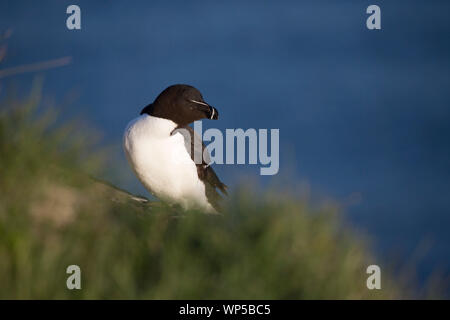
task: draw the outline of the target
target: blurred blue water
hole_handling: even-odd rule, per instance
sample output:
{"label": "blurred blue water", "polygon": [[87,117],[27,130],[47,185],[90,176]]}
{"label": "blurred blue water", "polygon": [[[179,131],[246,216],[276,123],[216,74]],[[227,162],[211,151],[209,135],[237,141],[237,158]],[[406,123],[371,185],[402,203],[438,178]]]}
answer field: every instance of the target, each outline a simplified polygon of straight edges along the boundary
{"label": "blurred blue water", "polygon": [[[45,72],[45,90],[60,99],[73,90],[78,94],[77,107],[65,112],[74,115],[83,114],[105,132],[107,141],[120,141],[124,126],[164,88],[173,83],[189,83],[199,88],[207,101],[219,108],[221,120],[203,125],[221,128],[280,128],[281,158],[280,175],[295,173],[298,179],[308,181],[313,192],[345,201],[351,193],[361,195],[360,204],[347,208],[350,221],[374,235],[377,250],[387,257],[394,251],[406,259],[426,239],[432,246],[418,269],[422,280],[438,267],[448,273],[450,269],[450,125],[450,41],[449,1],[376,1],[382,11],[382,31],[368,31],[365,25],[367,1],[230,1],[219,3],[208,1],[132,1],[21,1],[4,1],[0,2],[0,31],[10,27],[15,31],[9,42],[8,56],[0,68],[66,56],[74,57],[71,65]],[[238,179],[240,173],[257,176],[260,170],[254,166],[216,166],[217,171],[230,186]],[[82,12],[82,31],[70,31],[65,28],[66,9],[69,4],[79,4]],[[29,84],[30,74],[13,77],[13,81]],[[135,189],[137,184],[129,184],[128,188]],[[271,182],[269,176],[263,182]]]}

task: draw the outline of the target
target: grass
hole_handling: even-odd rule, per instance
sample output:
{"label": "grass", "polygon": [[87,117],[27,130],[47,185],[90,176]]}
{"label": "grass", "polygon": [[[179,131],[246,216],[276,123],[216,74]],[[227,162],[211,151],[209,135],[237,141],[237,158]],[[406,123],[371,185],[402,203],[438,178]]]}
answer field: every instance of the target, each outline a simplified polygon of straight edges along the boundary
{"label": "grass", "polygon": [[[370,299],[407,297],[406,290],[382,269],[382,290],[368,290],[366,286],[366,267],[371,264],[384,265],[372,256],[366,242],[341,223],[339,215],[333,208],[316,209],[294,198],[272,192],[255,196],[244,187],[238,188],[230,198],[222,216],[207,215],[197,212],[180,212],[158,202],[140,204],[130,199],[126,193],[90,178],[99,174],[105,154],[98,154],[86,141],[91,141],[90,134],[80,135],[79,124],[66,124],[57,128],[52,112],[36,112],[40,98],[37,90],[27,98],[3,97],[0,104],[0,299],[261,299]],[[81,266],[81,290],[67,290],[66,285],[66,267],[73,264]]]}

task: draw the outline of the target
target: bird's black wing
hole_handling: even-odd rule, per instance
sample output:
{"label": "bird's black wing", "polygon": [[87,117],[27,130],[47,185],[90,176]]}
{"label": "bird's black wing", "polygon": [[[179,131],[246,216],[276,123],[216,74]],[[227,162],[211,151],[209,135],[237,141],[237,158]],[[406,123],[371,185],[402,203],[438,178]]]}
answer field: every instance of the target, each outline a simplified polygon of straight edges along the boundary
{"label": "bird's black wing", "polygon": [[177,127],[172,133],[172,135],[178,132],[182,134],[184,138],[186,148],[190,155],[192,160],[196,163],[197,171],[199,179],[204,182],[206,195],[208,200],[215,209],[219,211],[221,197],[217,189],[221,191],[223,194],[227,195],[227,186],[223,183],[220,180],[210,165],[211,161],[209,153],[200,136],[189,126],[183,126],[181,127]]}

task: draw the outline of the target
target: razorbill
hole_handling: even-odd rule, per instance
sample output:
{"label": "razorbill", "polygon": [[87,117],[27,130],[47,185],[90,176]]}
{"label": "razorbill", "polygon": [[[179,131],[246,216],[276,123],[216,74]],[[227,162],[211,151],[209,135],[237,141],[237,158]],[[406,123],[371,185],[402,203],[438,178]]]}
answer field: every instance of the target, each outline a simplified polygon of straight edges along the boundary
{"label": "razorbill", "polygon": [[227,186],[221,182],[210,165],[210,157],[201,137],[188,125],[196,120],[205,119],[218,120],[218,110],[205,102],[200,91],[189,85],[176,84],[169,87],[162,91],[155,100],[140,112],[140,116],[130,122],[127,127],[124,134],[123,143],[126,156],[133,170],[139,179],[149,192],[164,201],[181,205],[185,209],[197,208],[210,213],[218,213],[220,196],[217,189],[227,195]]}

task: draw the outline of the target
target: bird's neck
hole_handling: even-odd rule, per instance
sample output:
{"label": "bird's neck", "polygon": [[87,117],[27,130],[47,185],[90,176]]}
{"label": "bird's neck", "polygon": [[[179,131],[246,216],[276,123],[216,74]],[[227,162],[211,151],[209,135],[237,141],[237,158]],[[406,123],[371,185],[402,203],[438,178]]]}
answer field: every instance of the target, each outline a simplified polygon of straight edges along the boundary
{"label": "bird's neck", "polygon": [[142,130],[146,132],[146,134],[150,134],[153,136],[158,136],[165,137],[170,136],[172,132],[177,126],[177,124],[171,120],[148,115],[145,114],[141,116],[141,126]]}

